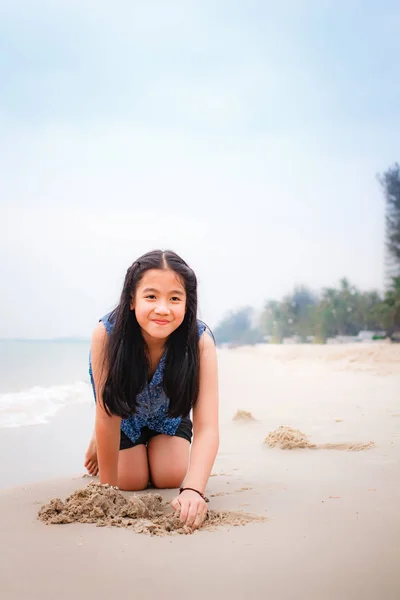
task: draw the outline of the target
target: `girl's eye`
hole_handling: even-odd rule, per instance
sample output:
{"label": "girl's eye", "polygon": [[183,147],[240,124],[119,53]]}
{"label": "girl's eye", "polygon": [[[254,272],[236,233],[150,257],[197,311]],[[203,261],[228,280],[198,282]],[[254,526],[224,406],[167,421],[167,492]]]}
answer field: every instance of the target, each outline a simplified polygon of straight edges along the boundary
{"label": "girl's eye", "polygon": [[155,295],[153,294],[149,294],[151,295],[147,295],[146,298],[147,299],[155,299]]}
{"label": "girl's eye", "polygon": [[171,300],[174,301],[180,301],[180,298],[178,297],[172,297]]}

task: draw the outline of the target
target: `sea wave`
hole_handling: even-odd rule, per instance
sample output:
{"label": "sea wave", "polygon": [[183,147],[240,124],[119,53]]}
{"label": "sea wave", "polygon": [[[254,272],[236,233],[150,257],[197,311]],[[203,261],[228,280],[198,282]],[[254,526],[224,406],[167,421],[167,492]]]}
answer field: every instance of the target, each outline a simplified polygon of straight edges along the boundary
{"label": "sea wave", "polygon": [[17,427],[36,424],[47,423],[51,417],[55,415],[59,409],[67,405],[93,402],[93,394],[89,383],[80,381],[73,384],[47,387],[42,387],[36,386],[29,389],[17,392],[0,394],[0,428],[11,427]]}

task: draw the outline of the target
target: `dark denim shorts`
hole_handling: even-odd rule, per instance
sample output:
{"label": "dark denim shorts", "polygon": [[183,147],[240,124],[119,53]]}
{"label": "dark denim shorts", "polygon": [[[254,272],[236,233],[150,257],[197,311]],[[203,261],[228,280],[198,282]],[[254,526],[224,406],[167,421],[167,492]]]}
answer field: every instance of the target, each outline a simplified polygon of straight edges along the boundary
{"label": "dark denim shorts", "polygon": [[[128,449],[142,444],[147,445],[150,440],[154,437],[161,434],[159,432],[152,430],[148,427],[144,427],[141,432],[140,437],[134,442],[121,430],[120,445],[120,450]],[[187,440],[190,444],[192,437],[192,422],[189,417],[181,418],[181,422],[178,427],[178,428],[173,437],[180,437]]]}

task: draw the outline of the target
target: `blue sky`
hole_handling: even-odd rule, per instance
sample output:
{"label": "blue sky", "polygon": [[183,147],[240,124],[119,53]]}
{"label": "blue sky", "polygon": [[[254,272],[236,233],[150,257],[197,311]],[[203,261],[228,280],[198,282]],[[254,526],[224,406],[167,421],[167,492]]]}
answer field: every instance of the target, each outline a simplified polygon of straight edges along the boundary
{"label": "blue sky", "polygon": [[376,2],[315,0],[261,1],[136,1],[16,1],[10,6],[0,3],[0,195],[5,222],[0,247],[0,276],[8,293],[0,299],[3,316],[0,336],[88,335],[97,319],[116,303],[126,268],[139,254],[154,247],[173,247],[189,261],[199,275],[201,316],[213,325],[230,309],[248,304],[261,308],[265,299],[282,296],[299,282],[318,290],[346,276],[362,288],[383,287],[383,198],[375,175],[399,159],[400,85],[398,74],[400,7],[388,0],[380,9]]}

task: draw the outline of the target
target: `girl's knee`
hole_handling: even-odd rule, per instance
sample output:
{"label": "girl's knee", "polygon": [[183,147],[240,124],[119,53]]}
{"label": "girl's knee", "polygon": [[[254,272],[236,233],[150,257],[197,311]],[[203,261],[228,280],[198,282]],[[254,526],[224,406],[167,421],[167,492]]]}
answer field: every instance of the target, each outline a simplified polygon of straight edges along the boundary
{"label": "girl's knee", "polygon": [[152,478],[152,483],[155,488],[164,489],[175,489],[181,487],[181,486],[186,474],[186,470],[166,470],[165,472],[161,472],[153,475]]}
{"label": "girl's knee", "polygon": [[189,457],[190,445],[187,440],[179,437],[173,437],[160,435],[153,438],[150,443],[148,452],[151,480],[154,487],[164,489],[175,489],[180,487],[186,475],[189,463]]}
{"label": "girl's knee", "polygon": [[118,477],[118,486],[121,490],[128,491],[140,491],[145,489],[148,487],[149,479],[149,472],[146,447],[143,444],[135,447],[123,450],[119,454]]}
{"label": "girl's knee", "polygon": [[147,467],[138,468],[136,469],[132,468],[128,468],[124,465],[125,468],[120,468],[118,475],[118,486],[120,490],[127,491],[140,491],[144,490],[148,487],[149,481],[149,472]]}
{"label": "girl's knee", "polygon": [[125,491],[132,491],[130,492],[138,491],[142,491],[148,488],[149,480],[148,476],[144,477],[119,476],[118,482],[118,486],[120,490]]}

